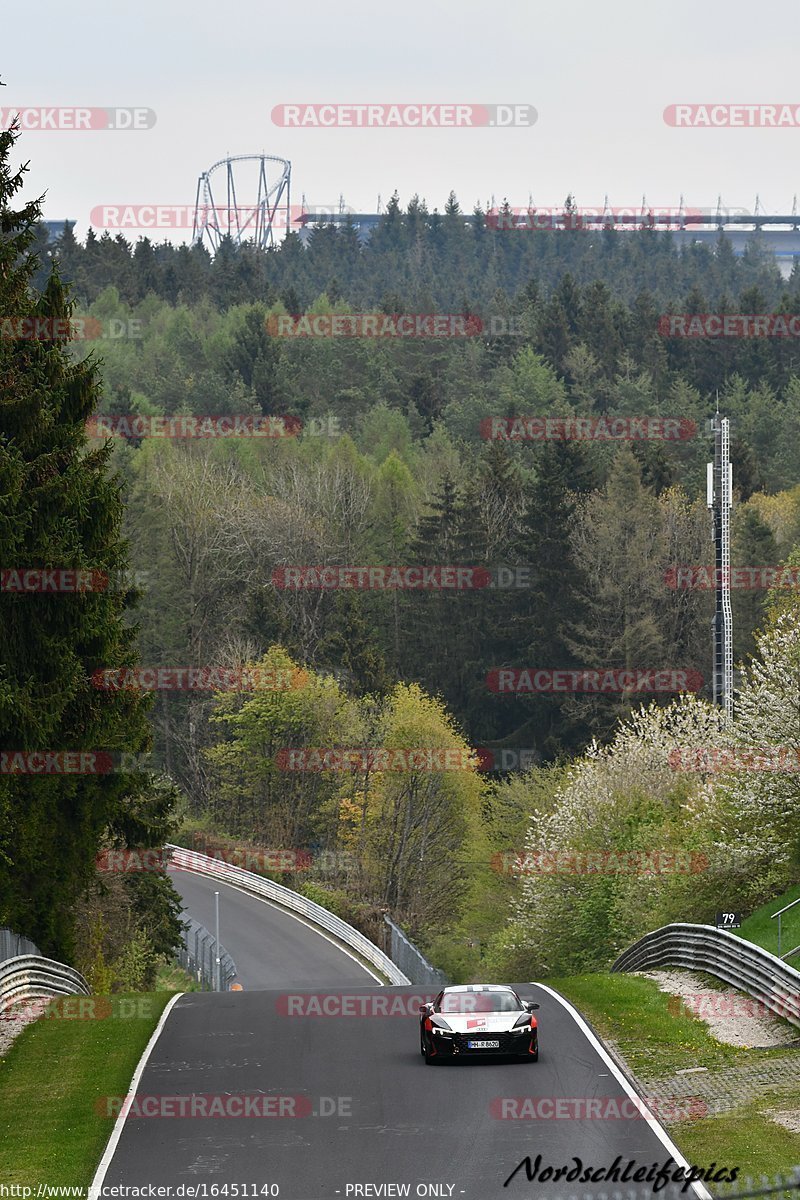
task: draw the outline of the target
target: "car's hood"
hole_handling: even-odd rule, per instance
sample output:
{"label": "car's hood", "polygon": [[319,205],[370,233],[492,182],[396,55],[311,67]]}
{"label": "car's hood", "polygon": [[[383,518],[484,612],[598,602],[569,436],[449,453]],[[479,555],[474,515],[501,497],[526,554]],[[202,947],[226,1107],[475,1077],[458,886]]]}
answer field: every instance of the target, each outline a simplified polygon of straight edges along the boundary
{"label": "car's hood", "polygon": [[472,1013],[464,1014],[448,1013],[434,1014],[434,1021],[439,1020],[446,1022],[450,1029],[458,1033],[479,1035],[493,1033],[506,1032],[512,1029],[519,1018],[526,1014],[521,1011],[507,1013]]}

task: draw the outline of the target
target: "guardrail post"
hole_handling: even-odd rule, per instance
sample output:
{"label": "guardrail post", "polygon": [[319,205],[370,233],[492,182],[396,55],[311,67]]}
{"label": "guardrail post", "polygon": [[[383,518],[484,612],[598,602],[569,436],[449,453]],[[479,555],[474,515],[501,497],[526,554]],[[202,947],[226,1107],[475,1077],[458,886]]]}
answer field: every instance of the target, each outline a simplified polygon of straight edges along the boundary
{"label": "guardrail post", "polygon": [[215,963],[215,990],[221,991],[220,968],[220,952],[219,929],[219,891],[215,889],[215,935],[216,939],[215,944],[215,952],[216,956]]}

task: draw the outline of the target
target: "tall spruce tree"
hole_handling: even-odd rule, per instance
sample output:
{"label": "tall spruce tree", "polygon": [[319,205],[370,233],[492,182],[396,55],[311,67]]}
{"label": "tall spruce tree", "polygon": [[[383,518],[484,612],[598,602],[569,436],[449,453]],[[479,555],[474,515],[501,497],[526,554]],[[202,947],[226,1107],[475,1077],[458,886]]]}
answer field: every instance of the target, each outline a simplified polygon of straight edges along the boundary
{"label": "tall spruce tree", "polygon": [[[595,480],[592,464],[583,445],[558,441],[545,444],[538,457],[536,476],[526,487],[526,506],[515,549],[517,560],[527,565],[530,572],[529,587],[513,594],[514,610],[509,619],[508,659],[519,658],[513,665],[544,668],[570,668],[584,665],[576,658],[572,638],[575,629],[585,618],[585,579],[575,557],[570,537],[578,497],[591,491]],[[579,746],[582,732],[561,696],[547,695],[505,701],[514,711],[516,745],[534,746],[545,759],[552,759]]]}
{"label": "tall spruce tree", "polygon": [[[95,670],[134,664],[134,632],[123,619],[130,592],[115,583],[128,566],[120,532],[122,509],[118,483],[108,475],[109,446],[89,450],[84,426],[100,401],[97,366],[92,360],[73,362],[63,329],[53,323],[70,318],[71,307],[55,270],[42,293],[35,296],[29,284],[38,264],[31,252],[41,202],[10,206],[23,185],[25,168],[13,170],[10,160],[19,131],[0,132],[0,327],[5,327],[0,342],[0,564],[6,573],[0,593],[0,750],[5,752],[5,770],[0,771],[0,923],[34,939],[45,954],[70,958],[73,942],[73,907],[93,876],[101,837],[130,831],[137,791],[145,789],[145,775],[52,773],[53,758],[42,775],[22,771],[25,760],[8,756],[9,752],[142,751],[149,744],[145,700],[136,692],[99,690],[91,680]],[[68,592],[14,590],[21,578],[10,573],[32,569],[97,571],[113,581],[106,589]],[[21,327],[18,322],[38,318],[40,324]]]}
{"label": "tall spruce tree", "polygon": [[[780,561],[774,535],[755,507],[746,504],[739,512],[735,521],[732,554],[734,563],[738,566],[773,566]],[[754,635],[765,624],[767,592],[761,589],[733,588],[731,594],[734,643],[734,662],[738,664],[752,657],[757,649]]]}

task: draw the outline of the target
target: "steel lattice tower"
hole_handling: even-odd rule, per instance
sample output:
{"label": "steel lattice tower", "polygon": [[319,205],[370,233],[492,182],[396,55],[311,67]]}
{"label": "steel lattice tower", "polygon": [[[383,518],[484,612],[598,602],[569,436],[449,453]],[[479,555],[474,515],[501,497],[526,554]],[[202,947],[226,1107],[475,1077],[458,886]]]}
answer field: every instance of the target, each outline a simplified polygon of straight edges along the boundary
{"label": "steel lattice tower", "polygon": [[730,518],[732,506],[732,467],[730,461],[730,421],[716,413],[711,425],[714,441],[714,462],[707,464],[707,503],[712,512],[712,534],[715,545],[715,573],[716,607],[713,622],[713,701],[724,708],[729,719],[733,717],[733,640],[730,592]]}
{"label": "steel lattice tower", "polygon": [[[192,238],[193,244],[208,238],[211,248],[216,251],[225,236],[230,236],[236,244],[251,240],[258,248],[265,249],[276,245],[275,230],[282,225],[284,232],[290,228],[290,197],[291,163],[281,158],[262,154],[227,157],[214,164],[198,178]],[[236,171],[242,179],[246,171],[245,164],[257,164],[255,195],[248,197],[247,203],[240,203],[237,194]],[[215,196],[212,175],[221,173],[225,200],[224,204]],[[277,179],[270,185],[267,172],[267,164],[276,164]]]}

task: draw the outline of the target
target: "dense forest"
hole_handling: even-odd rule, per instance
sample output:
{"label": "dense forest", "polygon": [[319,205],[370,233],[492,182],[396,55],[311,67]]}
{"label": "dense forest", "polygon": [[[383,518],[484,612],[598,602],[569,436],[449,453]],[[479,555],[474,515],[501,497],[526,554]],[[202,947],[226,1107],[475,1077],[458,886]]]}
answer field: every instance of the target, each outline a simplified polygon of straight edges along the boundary
{"label": "dense forest", "polygon": [[[795,311],[800,305],[797,275],[784,286],[773,261],[754,244],[739,260],[723,237],[714,253],[700,245],[678,252],[668,233],[519,232],[488,229],[482,213],[463,217],[453,196],[444,215],[430,214],[416,200],[403,212],[395,198],[375,235],[362,247],[350,229],[315,228],[305,248],[293,233],[272,253],[226,243],[213,260],[203,248],[89,237],[81,247],[67,230],[58,243],[59,270],[71,282],[82,313],[134,335],[91,342],[103,358],[106,414],[289,414],[305,432],[288,439],[117,438],[115,464],[125,479],[128,529],[142,589],[141,644],[146,662],[207,662],[248,647],[260,654],[276,641],[310,667],[337,674],[360,694],[382,692],[400,678],[442,697],[474,745],[531,747],[546,762],[581,749],[592,735],[606,736],[628,704],[608,697],[498,696],[487,688],[488,673],[503,666],[687,668],[708,679],[710,592],[666,586],[673,565],[708,562],[712,546],[705,502],[708,420],[717,406],[732,419],[737,499],[734,562],[749,565],[777,563],[794,545],[793,501],[776,499],[800,480],[800,389],[787,339],[668,339],[658,331],[663,311]],[[492,587],[448,592],[286,590],[271,585],[281,566],[344,564],[470,564],[489,569]],[[431,313],[448,304],[513,333],[439,338],[271,337],[269,320],[282,313]],[[516,416],[677,417],[692,436],[613,443],[487,437],[487,418]],[[156,713],[158,753],[195,796],[203,792],[199,730],[171,697]],[[764,594],[736,593],[737,660],[751,652]]]}
{"label": "dense forest", "polygon": [[[471,953],[433,936],[445,924],[479,933],[498,969],[579,966],[568,944],[552,952],[518,934],[523,906],[560,904],[496,867],[497,855],[551,827],[566,844],[575,829],[575,772],[588,752],[595,779],[645,733],[636,724],[644,700],[654,729],[709,707],[711,591],[674,587],[675,567],[713,559],[705,487],[709,420],[718,408],[732,422],[735,500],[733,562],[747,567],[789,562],[800,538],[800,356],[787,338],[666,338],[659,320],[666,313],[800,313],[800,270],[785,281],[757,238],[738,260],[728,244],[677,246],[670,233],[493,230],[482,211],[464,215],[452,194],[443,214],[394,198],[375,233],[362,245],[353,226],[315,228],[305,243],[293,233],[271,252],[225,242],[213,257],[202,247],[89,235],[82,245],[68,229],[52,244],[32,211],[20,216],[19,256],[30,250],[27,301],[5,294],[2,316],[73,311],[101,335],[52,347],[10,340],[2,353],[52,355],[86,384],[70,416],[80,468],[114,472],[104,517],[127,539],[129,562],[106,597],[121,625],[113,654],[94,641],[86,669],[132,665],[168,667],[289,669],[305,682],[292,690],[244,693],[157,691],[150,704],[111,690],[105,703],[148,713],[153,736],[149,773],[120,778],[144,796],[128,829],[114,806],[94,819],[82,846],[118,843],[148,825],[152,845],[179,819],[184,832],[246,845],[306,847],[335,866],[288,880],[370,928],[375,912],[388,908],[456,974],[469,974]],[[501,694],[492,683],[500,670],[682,671],[699,681],[695,699],[618,690],[610,694]],[[298,774],[283,769],[287,747],[481,748],[464,772],[390,773],[365,766]],[[281,337],[281,315],[450,314],[472,319],[467,337]],[[292,568],[382,566],[475,568],[484,585],[457,589],[286,587]],[[292,436],[166,438],[141,433],[98,438],[91,416],[154,418],[193,415],[283,417]],[[544,439],[502,436],[514,417],[673,418],[681,437]],[[735,651],[744,695],[751,662],[764,655],[775,597],[763,589],[734,592]],[[645,918],[630,898],[607,889],[586,910],[599,963]],[[6,903],[7,919],[56,948],[72,945],[70,931],[48,927],[44,895],[37,911]],[[618,790],[619,836],[626,838],[647,806],[635,770]],[[29,543],[29,565],[89,565],[73,543]],[[692,780],[656,772],[663,810],[685,808]],[[537,767],[489,781],[504,748]],[[770,865],[746,894],[757,898],[774,883],[780,862],[769,839]],[[653,898],[657,915],[685,910],[687,890]],[[85,911],[84,959],[103,934]],[[142,752],[148,739],[137,736],[103,743]],[[707,915],[706,891],[693,892],[698,918]],[[666,832],[681,844],[685,831],[676,819]],[[53,424],[30,413],[47,441]],[[48,735],[34,722],[28,732],[37,745]],[[2,602],[23,621],[17,596]]]}

